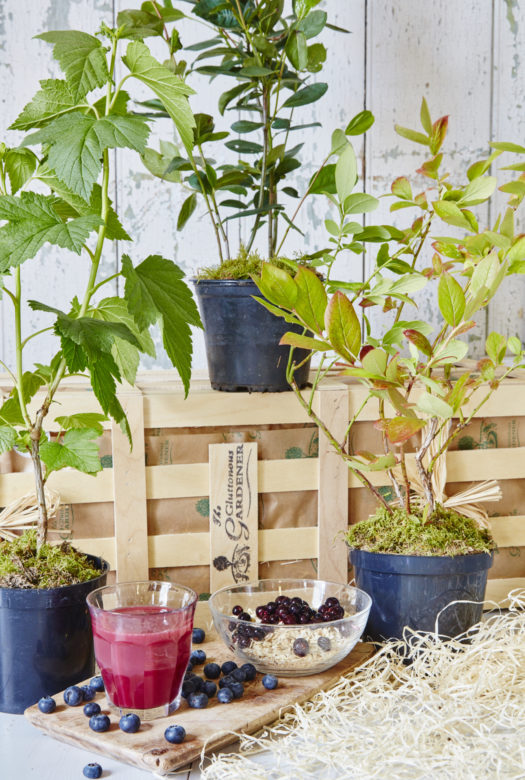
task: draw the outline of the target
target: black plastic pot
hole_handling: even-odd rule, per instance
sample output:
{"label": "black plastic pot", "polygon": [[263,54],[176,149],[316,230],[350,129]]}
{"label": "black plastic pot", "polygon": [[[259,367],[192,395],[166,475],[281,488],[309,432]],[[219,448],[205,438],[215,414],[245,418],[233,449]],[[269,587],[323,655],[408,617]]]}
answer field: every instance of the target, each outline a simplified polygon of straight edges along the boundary
{"label": "black plastic pot", "polygon": [[[291,331],[302,333],[302,329],[272,314],[255,300],[253,296],[263,297],[252,280],[195,280],[196,293],[203,321],[210,383],[213,389],[232,392],[279,392],[291,389],[286,379],[286,370],[290,347],[279,346],[280,339],[286,332]],[[300,387],[305,387],[308,378],[309,362],[294,374]],[[307,357],[308,351],[295,349],[294,360],[298,363]]]}
{"label": "black plastic pot", "polygon": [[100,559],[88,556],[102,572],[100,576],[84,583],[49,589],[28,589],[0,588],[0,712],[21,713],[41,697],[54,694],[85,679],[94,673],[94,657],[91,622],[86,602],[87,593],[105,584],[109,565]]}
{"label": "black plastic pot", "polygon": [[[350,560],[354,568],[356,585],[372,597],[372,605],[365,633],[367,639],[374,642],[403,637],[403,631],[406,626],[418,631],[427,632],[436,632],[443,637],[456,637],[475,625],[481,618],[488,571],[493,562],[493,554],[481,553],[454,556],[421,556],[374,553],[356,549],[350,549]],[[451,604],[456,601],[475,602]]]}

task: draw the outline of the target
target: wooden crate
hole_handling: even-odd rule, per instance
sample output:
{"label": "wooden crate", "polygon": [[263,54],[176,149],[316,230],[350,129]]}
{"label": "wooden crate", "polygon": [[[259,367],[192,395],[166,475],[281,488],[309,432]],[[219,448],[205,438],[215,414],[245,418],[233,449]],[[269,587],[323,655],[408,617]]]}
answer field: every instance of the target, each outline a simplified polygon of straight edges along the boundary
{"label": "wooden crate", "polygon": [[[114,534],[103,538],[75,538],[75,545],[84,551],[106,557],[119,580],[147,578],[150,568],[202,566],[210,561],[210,534],[205,532],[148,535],[147,500],[188,498],[209,495],[209,462],[145,466],[145,430],[156,428],[193,428],[278,425],[304,424],[310,421],[292,394],[234,394],[213,392],[205,379],[194,380],[189,397],[184,401],[181,387],[171,372],[148,372],[140,377],[137,387],[119,395],[130,422],[134,444],[132,453],[119,427],[106,422],[112,436],[112,468],[106,468],[95,478],[67,469],[52,475],[48,483],[59,492],[65,504],[114,502]],[[320,434],[318,458],[258,460],[258,491],[264,493],[317,490],[317,526],[258,530],[259,561],[282,561],[284,549],[295,559],[318,559],[318,577],[340,581],[347,581],[347,549],[337,536],[349,523],[348,507],[354,491],[363,491],[358,481],[351,475]],[[504,490],[507,482],[525,491],[525,446],[512,447],[450,451],[447,456],[448,481],[467,483],[493,478],[500,480]],[[349,416],[361,405],[365,391],[361,386],[327,380],[316,394],[314,407],[335,434],[342,439]],[[519,418],[524,414],[525,378],[507,379],[477,416],[484,419]],[[520,502],[509,514],[491,519],[492,531],[503,553],[525,549],[525,515]],[[70,380],[59,393],[60,415],[97,410],[97,402],[83,381]],[[0,507],[33,488],[31,472],[0,474]],[[503,601],[510,589],[525,586],[525,554],[523,571],[515,567],[512,578],[499,574],[488,582],[487,600]],[[371,403],[361,412],[359,426],[377,419],[377,408]],[[378,487],[386,484],[383,474],[372,474],[372,480]],[[0,389],[9,390],[8,379],[0,377]],[[494,503],[488,512],[498,511]]]}

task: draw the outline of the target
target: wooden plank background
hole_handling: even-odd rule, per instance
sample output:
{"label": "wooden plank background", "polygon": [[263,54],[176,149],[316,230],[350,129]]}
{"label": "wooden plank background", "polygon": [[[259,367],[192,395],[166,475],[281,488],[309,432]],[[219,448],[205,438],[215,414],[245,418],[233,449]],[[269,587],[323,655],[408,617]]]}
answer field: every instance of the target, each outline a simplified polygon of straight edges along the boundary
{"label": "wooden plank background", "polygon": [[[452,123],[447,147],[453,151],[453,175],[462,171],[473,159],[487,152],[487,139],[524,141],[525,127],[523,88],[525,81],[525,3],[514,0],[464,0],[460,3],[443,0],[424,3],[410,0],[322,0],[333,22],[351,30],[350,37],[327,30],[328,61],[321,76],[331,87],[323,100],[312,108],[312,118],[322,120],[323,128],[304,131],[306,165],[295,184],[300,190],[329,145],[331,131],[366,106],[376,114],[377,124],[364,143],[358,145],[366,191],[382,192],[393,177],[418,168],[418,149],[394,133],[393,122],[413,126],[417,121],[421,96],[426,94],[434,117],[450,113]],[[107,276],[118,270],[121,251],[130,251],[135,262],[156,251],[173,258],[191,275],[198,266],[214,262],[216,254],[213,234],[203,213],[196,214],[183,233],[176,232],[177,213],[186,193],[179,187],[159,182],[147,173],[136,156],[127,150],[112,152],[117,165],[112,191],[126,227],[135,240],[133,244],[107,245],[103,269]],[[36,91],[39,79],[58,75],[50,56],[50,46],[31,37],[47,29],[79,28],[94,32],[103,18],[110,25],[121,8],[140,6],[136,0],[9,0],[0,3],[0,139],[18,112]],[[60,289],[67,302],[76,291],[77,280],[88,271],[84,262],[68,252],[47,246],[25,275],[24,294],[56,304],[55,290]],[[523,309],[525,279],[515,278],[489,307],[487,317],[474,333],[474,347],[479,353],[488,327],[525,337]],[[288,252],[324,246],[324,204],[317,198],[305,207],[299,224],[305,232],[304,239],[292,231]],[[13,332],[9,302],[0,301],[0,356],[10,365],[13,361]],[[370,266],[376,251],[373,247],[364,259],[353,255],[341,257],[336,271],[339,278],[360,279]],[[192,104],[195,111],[209,111],[220,88],[218,80],[211,87],[203,76]],[[27,361],[43,360],[54,352],[53,336],[46,334],[28,344]],[[49,323],[47,314],[32,312],[23,321],[26,334]],[[196,22],[184,23],[181,29],[183,42],[191,44],[202,34]],[[194,366],[205,368],[202,334],[196,336]],[[157,137],[170,138],[170,123],[162,120],[150,145],[157,146]],[[422,315],[435,316],[431,297],[421,296]],[[147,359],[144,368],[168,366],[161,348],[156,360]],[[233,244],[241,237],[246,225],[230,226]],[[384,210],[371,216],[391,220],[385,201]],[[116,281],[103,288],[105,296],[116,292]],[[10,133],[11,144],[20,136]],[[396,214],[396,220],[404,219],[403,212]],[[480,216],[490,219],[487,209]]]}

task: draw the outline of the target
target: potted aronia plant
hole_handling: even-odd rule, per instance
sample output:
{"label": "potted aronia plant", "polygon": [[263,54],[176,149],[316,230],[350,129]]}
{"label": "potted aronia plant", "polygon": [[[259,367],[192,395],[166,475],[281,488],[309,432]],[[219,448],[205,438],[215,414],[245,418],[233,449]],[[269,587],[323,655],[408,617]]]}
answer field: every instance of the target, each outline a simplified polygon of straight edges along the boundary
{"label": "potted aronia plant", "polygon": [[[53,473],[68,467],[95,476],[102,468],[97,446],[104,419],[113,418],[131,440],[129,425],[116,392],[121,382],[134,383],[141,354],[155,355],[149,327],[159,324],[166,353],[180,374],[187,394],[190,380],[192,347],[190,325],[200,326],[198,309],[176,263],[154,253],[141,261],[122,254],[120,295],[104,296],[104,286],[115,277],[101,278],[101,261],[108,241],[132,241],[112,206],[108,191],[113,176],[110,149],[127,148],[143,154],[150,130],[148,119],[130,112],[128,88],[140,81],[168,109],[188,151],[192,148],[194,120],[188,102],[190,90],[176,74],[155,60],[142,40],[123,41],[127,32],[102,25],[96,36],[75,30],[45,32],[37,37],[53,45],[53,55],[63,71],[63,78],[42,80],[38,91],[10,127],[27,133],[19,147],[0,144],[0,291],[12,308],[16,353],[15,366],[1,363],[12,379],[13,392],[0,408],[0,453],[14,449],[32,458],[38,518],[37,529],[0,542],[0,711],[19,712],[36,700],[88,677],[94,665],[90,622],[85,602],[86,594],[105,582],[107,564],[81,555],[68,545],[54,546],[48,543],[48,480]],[[71,301],[65,301],[58,291],[54,302],[24,300],[24,279],[34,272],[34,259],[46,243],[70,251],[68,268],[80,281],[79,262],[87,269],[87,281]],[[24,367],[24,349],[41,331],[23,337],[23,317],[28,308],[46,313],[57,342],[57,350],[50,362]],[[70,376],[87,376],[101,412],[61,416],[57,396],[61,383]],[[121,81],[116,80],[117,63],[123,70]],[[54,433],[47,432],[50,417]],[[40,401],[32,402],[38,390]]]}
{"label": "potted aronia plant", "polygon": [[[297,269],[298,261],[282,255],[284,239],[293,223],[289,215],[290,207],[301,195],[290,183],[290,173],[296,177],[306,158],[302,134],[308,128],[321,126],[310,119],[312,107],[326,92],[329,84],[312,78],[322,70],[328,52],[318,38],[326,28],[341,30],[329,22],[326,11],[316,7],[321,0],[191,0],[174,4],[155,1],[143,3],[140,10],[122,10],[116,20],[140,38],[158,34],[167,44],[171,67],[191,82],[193,75],[208,75],[214,84],[225,82],[226,88],[218,97],[218,119],[231,112],[234,118],[229,132],[218,128],[212,114],[196,113],[193,154],[162,141],[160,152],[148,147],[142,159],[150,172],[166,181],[179,182],[187,191],[178,216],[177,229],[194,224],[192,217],[201,203],[212,227],[217,247],[217,264],[210,263],[199,271],[195,283],[204,326],[210,380],[213,388],[225,391],[275,391],[290,390],[285,375],[289,349],[278,344],[286,329],[280,319],[257,305],[252,298],[258,292],[251,276],[260,274],[263,255],[281,268]],[[183,48],[180,34],[168,24],[183,18],[190,5],[190,18],[202,23],[203,37]],[[155,116],[167,115],[161,99],[142,103]],[[302,387],[308,379],[307,360],[296,373],[296,382]],[[245,241],[239,248],[232,234],[232,227],[245,230]],[[194,59],[190,67],[182,58],[187,51]]]}
{"label": "potted aronia plant", "polygon": [[[372,212],[379,202],[369,194],[353,191],[358,179],[354,156],[344,146],[331,176],[326,179],[325,193],[335,210],[335,218],[325,220],[333,250],[323,256],[326,272],[323,281],[310,269],[299,269],[295,276],[271,264],[264,265],[258,286],[264,297],[259,302],[303,330],[302,334],[287,332],[280,343],[309,351],[319,357],[311,394],[302,394],[294,377],[299,364],[292,354],[286,374],[302,406],[378,505],[374,514],[350,526],[347,539],[357,584],[373,597],[367,633],[375,641],[402,636],[405,627],[456,637],[479,621],[495,545],[477,502],[498,499],[498,485],[486,483],[446,501],[444,496],[446,452],[506,377],[523,362],[522,344],[517,336],[491,332],[485,340],[486,356],[470,365],[468,333],[484,318],[486,308],[506,277],[525,272],[525,237],[515,231],[515,213],[525,196],[524,159],[507,167],[518,172],[518,178],[499,187],[510,199],[490,226],[479,226],[476,207],[489,201],[499,183],[488,171],[504,150],[524,156],[525,147],[510,143],[492,143],[493,153],[469,166],[465,180],[456,183],[447,173],[441,148],[447,132],[447,116],[432,122],[425,100],[421,109],[422,131],[396,127],[398,134],[427,147],[429,155],[418,171],[424,182],[424,190],[415,193],[407,177],[398,177],[391,186],[392,210],[408,209],[413,216],[403,230],[387,225],[363,226],[353,218],[356,208]],[[338,438],[316,413],[312,396],[329,370],[364,388],[362,402],[349,421],[344,438]],[[379,245],[366,280],[346,283],[332,278],[333,262],[344,248],[360,253],[367,242]],[[365,407],[375,409],[377,436],[374,452],[352,448],[352,437]],[[426,286],[437,296],[438,324],[422,319],[413,295]]]}

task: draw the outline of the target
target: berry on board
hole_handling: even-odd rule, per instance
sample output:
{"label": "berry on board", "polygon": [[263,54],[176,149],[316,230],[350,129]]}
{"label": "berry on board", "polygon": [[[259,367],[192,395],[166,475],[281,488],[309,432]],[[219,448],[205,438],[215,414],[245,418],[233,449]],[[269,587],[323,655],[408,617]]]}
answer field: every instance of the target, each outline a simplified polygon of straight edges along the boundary
{"label": "berry on board", "polygon": [[190,657],[190,661],[194,666],[204,664],[206,660],[206,653],[202,650],[199,649],[192,652]]}
{"label": "berry on board", "polygon": [[94,715],[100,714],[101,710],[100,705],[96,702],[89,702],[84,705],[83,712],[88,718]]}
{"label": "berry on board", "polygon": [[192,643],[195,644],[200,644],[204,642],[205,638],[205,631],[201,628],[194,628],[192,632]]}
{"label": "berry on board", "polygon": [[105,732],[109,730],[110,726],[110,720],[108,716],[104,714],[97,714],[90,717],[89,722],[89,726],[93,731],[98,732]]}
{"label": "berry on board", "polygon": [[217,690],[217,684],[210,680],[206,680],[203,685],[202,690],[208,697],[208,698],[212,698],[216,694]]}
{"label": "berry on board", "polygon": [[217,694],[217,698],[220,703],[224,703],[229,704],[233,699],[233,693],[229,687],[225,686],[226,687],[221,688]]}
{"label": "berry on board", "polygon": [[119,726],[121,730],[127,733],[136,733],[140,729],[141,723],[139,716],[134,713],[127,713],[121,717],[119,722]]}
{"label": "berry on board", "polygon": [[256,669],[254,665],[250,663],[245,663],[240,667],[245,673],[245,677],[246,681],[251,681],[255,679],[256,675]]}
{"label": "berry on board", "polygon": [[241,682],[242,683],[246,681],[246,672],[241,668],[234,669],[230,674],[233,679],[237,682]]}
{"label": "berry on board", "polygon": [[201,709],[206,708],[209,700],[207,695],[203,692],[199,692],[197,693],[193,693],[188,696],[187,701],[190,708]]}
{"label": "berry on board", "polygon": [[186,732],[183,726],[177,725],[172,725],[167,727],[164,733],[164,736],[167,741],[173,744],[179,744],[183,742],[186,736]]}
{"label": "berry on board", "polygon": [[213,680],[219,678],[221,673],[221,667],[216,663],[209,663],[205,665],[203,670],[205,675],[209,679]]}
{"label": "berry on board", "polygon": [[262,683],[265,688],[269,690],[273,690],[278,687],[278,680],[275,676],[270,674],[265,674],[262,679]]}
{"label": "berry on board", "polygon": [[89,687],[93,689],[94,691],[99,692],[104,692],[105,688],[102,676],[96,676],[90,680]]}
{"label": "berry on board", "polygon": [[233,681],[227,686],[232,692],[234,699],[239,699],[243,696],[244,692],[244,687],[241,682]]}
{"label": "berry on board", "polygon": [[82,685],[81,688],[83,695],[83,700],[86,702],[92,701],[95,697],[96,691],[90,686],[92,685]]}
{"label": "berry on board", "polygon": [[237,663],[233,661],[227,661],[222,664],[221,669],[222,673],[226,675],[231,673],[232,671],[238,667]]}
{"label": "berry on board", "polygon": [[54,699],[50,696],[46,696],[41,698],[38,702],[38,707],[41,712],[47,714],[54,712],[56,708],[56,703]]}
{"label": "berry on board", "polygon": [[101,777],[102,773],[102,768],[100,764],[94,762],[86,765],[83,769],[83,775],[87,778],[96,780]]}
{"label": "berry on board", "polygon": [[79,687],[74,685],[69,687],[65,690],[63,695],[64,701],[68,706],[77,706],[81,704],[84,700],[84,695],[82,689]]}

